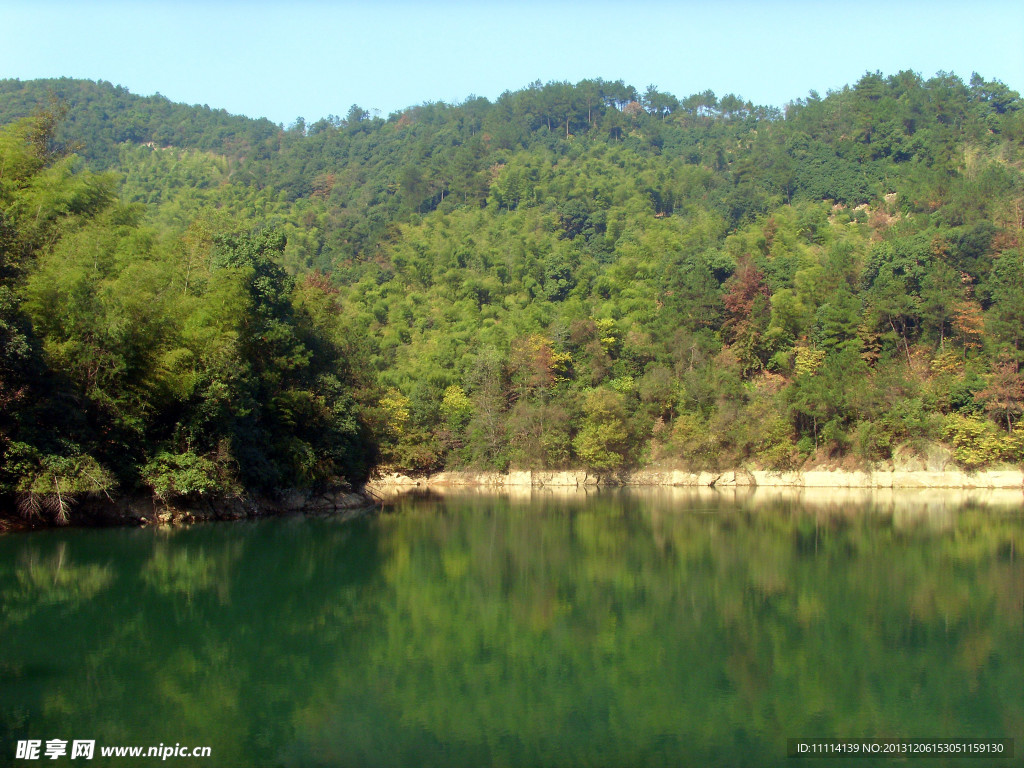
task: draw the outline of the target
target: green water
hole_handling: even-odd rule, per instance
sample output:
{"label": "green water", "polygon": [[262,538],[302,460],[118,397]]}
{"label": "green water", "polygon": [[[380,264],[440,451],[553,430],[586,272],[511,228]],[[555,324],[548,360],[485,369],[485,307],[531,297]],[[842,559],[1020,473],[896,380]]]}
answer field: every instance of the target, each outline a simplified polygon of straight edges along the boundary
{"label": "green water", "polygon": [[[923,760],[920,765],[1019,765],[1024,743],[1024,513],[1021,505],[843,501],[820,504],[663,492],[609,493],[515,498],[472,495],[402,502],[381,515],[354,521],[296,518],[200,525],[177,530],[62,530],[0,537],[0,765],[357,766],[782,766],[862,765],[866,762],[787,759],[787,737],[975,737],[1016,739],[1016,760]],[[95,759],[14,760],[18,739],[96,739]],[[212,758],[101,759],[99,745],[175,745],[210,746]]]}

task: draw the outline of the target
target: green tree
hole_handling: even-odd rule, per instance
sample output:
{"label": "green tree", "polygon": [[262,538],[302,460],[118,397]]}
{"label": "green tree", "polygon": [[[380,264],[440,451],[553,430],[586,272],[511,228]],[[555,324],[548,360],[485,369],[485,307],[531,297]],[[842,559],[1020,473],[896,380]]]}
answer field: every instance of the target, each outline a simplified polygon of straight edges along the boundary
{"label": "green tree", "polygon": [[600,471],[614,470],[623,466],[629,458],[630,430],[623,396],[616,391],[601,388],[592,390],[585,395],[583,403],[584,416],[579,432],[573,441],[573,446],[580,459],[590,468]]}

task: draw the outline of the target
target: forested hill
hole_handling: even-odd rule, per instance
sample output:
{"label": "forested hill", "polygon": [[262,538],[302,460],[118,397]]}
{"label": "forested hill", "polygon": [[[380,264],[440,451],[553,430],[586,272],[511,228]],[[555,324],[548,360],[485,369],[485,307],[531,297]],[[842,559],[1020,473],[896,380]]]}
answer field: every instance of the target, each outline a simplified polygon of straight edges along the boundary
{"label": "forested hill", "polygon": [[[875,74],[824,98],[797,99],[783,110],[756,106],[730,94],[719,99],[710,91],[679,99],[650,86],[642,93],[621,82],[539,83],[496,99],[471,98],[457,106],[436,103],[413,107],[382,119],[353,104],[343,119],[332,115],[308,124],[300,117],[289,129],[207,108],[173,104],[161,96],[138,97],[110,84],[76,80],[0,81],[0,124],[25,115],[54,98],[69,108],[55,138],[76,150],[93,170],[116,168],[127,174],[126,199],[189,205],[185,218],[208,203],[220,207],[233,201],[212,199],[202,190],[231,183],[251,198],[236,204],[267,216],[286,203],[280,224],[295,218],[290,206],[299,204],[306,219],[290,250],[294,267],[332,268],[338,259],[372,254],[389,224],[418,214],[494,204],[512,210],[522,202],[539,203],[536,179],[521,177],[529,162],[549,158],[577,159],[600,147],[619,149],[621,157],[644,161],[650,172],[630,190],[662,214],[670,215],[696,191],[678,168],[709,170],[700,201],[732,227],[752,220],[781,202],[828,199],[844,205],[858,205],[897,189],[918,198],[943,175],[959,170],[967,144],[976,149],[1021,142],[1020,97],[1000,83],[974,77],[968,86],[948,74],[925,80],[908,71],[888,78]],[[507,172],[494,178],[514,158]]]}
{"label": "forested hill", "polygon": [[[136,454],[117,482],[143,485],[192,465],[201,476],[265,477],[244,459],[237,414],[212,426],[182,416],[210,405],[196,383],[210,360],[178,306],[155,303],[144,349],[172,354],[174,364],[149,357],[127,360],[124,335],[105,336],[133,288],[131,270],[153,269],[145,289],[162,298],[170,287],[210,303],[202,322],[214,322],[219,295],[210,294],[224,264],[264,271],[283,265],[271,301],[254,282],[233,334],[248,327],[247,310],[330,341],[332,351],[313,366],[295,351],[261,357],[258,344],[243,349],[255,367],[249,397],[269,399],[282,441],[269,460],[279,483],[324,481],[344,464],[318,465],[301,417],[281,404],[284,369],[304,397],[321,398],[317,376],[346,361],[335,391],[352,396],[348,432],[378,445],[385,461],[400,468],[586,466],[604,471],[649,462],[702,466],[748,463],[779,468],[824,461],[873,462],[942,442],[968,467],[1024,459],[1021,435],[1024,280],[1020,238],[1024,222],[1024,102],[998,80],[867,74],[854,85],[772,109],[708,91],[683,98],[618,82],[537,83],[499,98],[419,105],[383,118],[360,109],[287,128],[84,81],[0,81],[0,120],[7,122],[52,103],[67,113],[37,149],[39,168],[63,168],[60,183],[107,190],[88,218],[66,201],[52,210],[53,230],[27,247],[7,281],[12,326],[35,338],[35,363],[58,373],[82,411],[122,419]],[[95,437],[38,451],[23,466],[43,466],[50,456],[81,455],[106,467]],[[77,295],[93,297],[78,328],[48,315]],[[108,363],[82,380],[67,356],[84,345]],[[5,227],[34,227],[17,195],[4,187]],[[81,227],[96,228],[88,247],[66,245]],[[9,424],[0,434],[12,446],[20,428]],[[187,380],[159,384],[170,369]],[[73,148],[84,162],[56,158]],[[306,335],[303,355],[317,347]]]}
{"label": "forested hill", "polygon": [[160,95],[144,97],[130,93],[126,88],[105,82],[61,78],[24,81],[9,79],[0,79],[0,126],[31,115],[42,106],[52,102],[61,102],[69,109],[65,119],[58,127],[54,139],[56,143],[73,147],[92,169],[100,170],[117,164],[120,147],[123,143],[208,150],[235,157],[256,153],[266,156],[278,146],[279,127],[265,119],[255,120],[202,106],[191,106],[175,103]]}

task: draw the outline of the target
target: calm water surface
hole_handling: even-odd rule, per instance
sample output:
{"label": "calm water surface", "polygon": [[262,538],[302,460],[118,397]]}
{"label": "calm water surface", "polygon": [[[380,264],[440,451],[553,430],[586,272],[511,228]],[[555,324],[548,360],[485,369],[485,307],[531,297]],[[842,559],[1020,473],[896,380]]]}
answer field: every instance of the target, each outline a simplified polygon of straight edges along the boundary
{"label": "calm water surface", "polygon": [[469,495],[403,501],[384,514],[355,521],[298,518],[206,525],[174,530],[62,530],[0,537],[0,764],[156,766],[161,761],[120,759],[14,761],[18,739],[95,739],[98,745],[210,745],[211,759],[170,758],[162,765],[215,766],[782,766],[865,765],[864,761],[796,761],[785,757],[787,737],[1015,737],[1017,760],[924,760],[916,765],[1021,765],[1024,748],[1024,513],[1019,499],[1000,505],[886,497],[860,504],[831,495],[824,505],[773,497],[626,491],[516,497]]}

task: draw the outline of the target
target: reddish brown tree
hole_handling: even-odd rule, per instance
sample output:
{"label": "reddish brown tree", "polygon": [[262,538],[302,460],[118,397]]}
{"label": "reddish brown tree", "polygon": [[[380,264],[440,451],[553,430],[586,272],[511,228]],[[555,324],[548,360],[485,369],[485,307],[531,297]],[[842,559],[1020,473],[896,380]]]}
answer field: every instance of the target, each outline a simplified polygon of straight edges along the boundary
{"label": "reddish brown tree", "polygon": [[1008,431],[1013,431],[1013,417],[1019,417],[1024,410],[1024,376],[1022,376],[1017,362],[1008,354],[1003,354],[995,366],[987,387],[975,394],[976,399],[982,403],[986,412],[1005,420]]}
{"label": "reddish brown tree", "polygon": [[726,292],[723,299],[727,314],[722,330],[725,339],[733,348],[740,361],[744,377],[762,368],[766,358],[764,334],[770,319],[770,291],[760,271],[747,255],[740,259],[734,274],[724,284]]}

